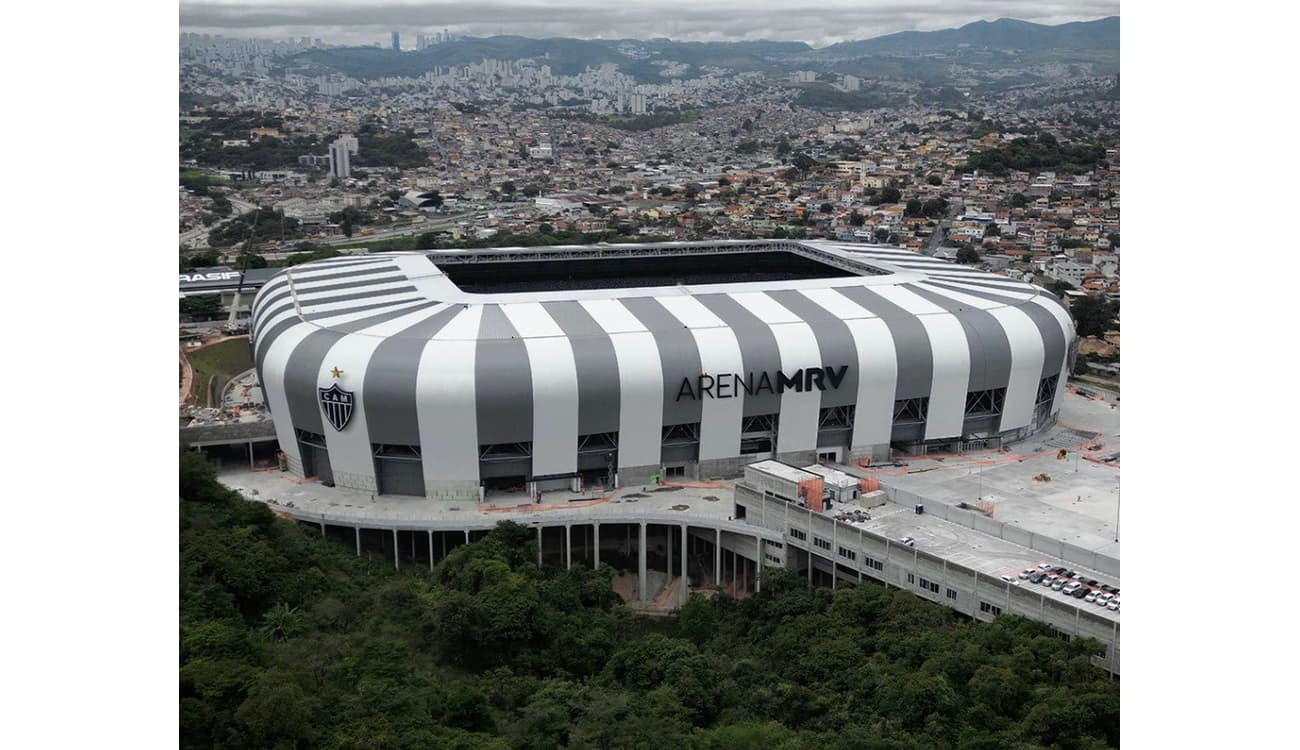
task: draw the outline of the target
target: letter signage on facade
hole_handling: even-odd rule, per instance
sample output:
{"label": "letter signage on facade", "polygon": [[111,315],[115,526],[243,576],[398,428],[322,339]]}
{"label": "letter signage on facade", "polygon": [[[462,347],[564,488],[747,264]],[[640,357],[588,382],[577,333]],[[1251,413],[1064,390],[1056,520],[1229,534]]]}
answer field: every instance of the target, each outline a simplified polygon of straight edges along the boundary
{"label": "letter signage on facade", "polygon": [[848,372],[848,364],[835,367],[827,366],[806,368],[789,373],[778,371],[774,373],[762,372],[756,377],[752,371],[743,376],[739,373],[711,374],[704,373],[694,378],[684,377],[681,382],[676,397],[677,402],[685,398],[696,400],[706,398],[732,398],[742,393],[753,395],[764,392],[781,393],[790,390],[797,392],[824,391],[828,389],[838,389]]}

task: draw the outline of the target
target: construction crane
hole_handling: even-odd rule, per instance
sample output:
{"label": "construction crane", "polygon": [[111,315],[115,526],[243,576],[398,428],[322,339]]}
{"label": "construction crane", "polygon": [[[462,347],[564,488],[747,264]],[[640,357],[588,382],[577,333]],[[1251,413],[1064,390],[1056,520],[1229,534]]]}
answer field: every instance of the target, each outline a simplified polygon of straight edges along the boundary
{"label": "construction crane", "polygon": [[232,335],[244,332],[244,326],[240,326],[236,322],[242,295],[242,287],[244,283],[257,223],[260,216],[260,208],[255,205],[253,212],[254,217],[250,227],[249,234],[240,255],[240,273],[239,282],[231,306],[229,318],[223,330],[228,334]]}

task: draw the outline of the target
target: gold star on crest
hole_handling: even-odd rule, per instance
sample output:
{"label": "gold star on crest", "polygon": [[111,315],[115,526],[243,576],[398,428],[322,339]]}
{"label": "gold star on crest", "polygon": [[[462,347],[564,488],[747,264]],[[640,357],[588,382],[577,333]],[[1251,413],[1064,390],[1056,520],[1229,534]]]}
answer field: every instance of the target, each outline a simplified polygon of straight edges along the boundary
{"label": "gold star on crest", "polygon": [[335,366],[330,372],[333,378],[337,379],[337,378],[341,377],[342,371]]}

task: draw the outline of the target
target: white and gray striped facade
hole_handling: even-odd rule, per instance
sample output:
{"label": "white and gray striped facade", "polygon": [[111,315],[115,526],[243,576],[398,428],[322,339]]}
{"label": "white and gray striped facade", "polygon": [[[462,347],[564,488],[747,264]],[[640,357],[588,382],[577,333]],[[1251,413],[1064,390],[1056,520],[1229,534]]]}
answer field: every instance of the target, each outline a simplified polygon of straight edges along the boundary
{"label": "white and gray striped facade", "polygon": [[[769,457],[805,464],[828,452],[840,460],[887,457],[892,447],[911,450],[1020,439],[1052,423],[1059,411],[1074,342],[1073,322],[1058,300],[1039,287],[897,249],[816,241],[704,243],[496,251],[515,255],[672,253],[689,265],[691,252],[738,252],[780,249],[858,269],[859,276],[703,285],[484,294],[462,292],[423,251],[321,260],[288,269],[264,285],[254,301],[250,343],[280,444],[294,473],[330,477],[337,485],[375,492],[450,498],[477,497],[484,482],[521,480],[537,487],[569,485],[574,476],[616,470],[623,484],[639,483],[671,466],[692,477],[736,476],[744,464]],[[351,395],[352,411],[344,428],[335,430],[319,392],[334,385]]]}

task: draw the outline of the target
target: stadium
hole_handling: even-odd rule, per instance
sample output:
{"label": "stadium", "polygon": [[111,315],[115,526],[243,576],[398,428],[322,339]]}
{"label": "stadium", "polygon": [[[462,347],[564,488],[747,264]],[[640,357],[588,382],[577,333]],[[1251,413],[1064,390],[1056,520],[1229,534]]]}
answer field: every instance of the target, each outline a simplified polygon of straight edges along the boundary
{"label": "stadium", "polygon": [[1074,329],[1067,311],[1051,293],[1030,284],[893,248],[815,241],[775,240],[389,253],[321,260],[287,269],[265,283],[253,302],[250,338],[256,368],[290,472],[369,493],[467,499],[502,491],[527,492],[605,484],[634,485],[658,476],[703,479],[738,476],[746,465],[770,457],[799,466],[819,461],[845,462],[1002,446],[1037,433],[1056,422],[1073,353]]}

